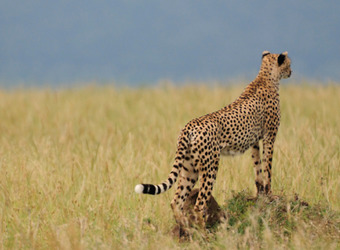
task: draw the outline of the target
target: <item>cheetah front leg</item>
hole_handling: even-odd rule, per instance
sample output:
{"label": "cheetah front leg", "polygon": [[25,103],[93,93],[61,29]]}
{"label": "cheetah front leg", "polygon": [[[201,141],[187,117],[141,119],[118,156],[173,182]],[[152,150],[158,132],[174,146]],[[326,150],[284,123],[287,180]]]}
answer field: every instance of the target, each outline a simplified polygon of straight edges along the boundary
{"label": "cheetah front leg", "polygon": [[257,190],[257,195],[264,193],[264,184],[262,171],[261,164],[260,151],[259,142],[257,142],[252,148],[252,157],[254,165],[255,178],[255,182]]}
{"label": "cheetah front leg", "polygon": [[271,194],[271,185],[272,167],[272,163],[273,153],[275,138],[274,136],[267,136],[263,141],[263,185],[264,193],[267,194]]}

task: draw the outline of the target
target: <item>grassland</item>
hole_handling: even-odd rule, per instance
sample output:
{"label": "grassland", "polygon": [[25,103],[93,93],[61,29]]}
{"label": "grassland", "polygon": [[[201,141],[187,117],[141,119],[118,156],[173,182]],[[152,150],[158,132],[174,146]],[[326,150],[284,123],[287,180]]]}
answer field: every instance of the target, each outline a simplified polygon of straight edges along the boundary
{"label": "grassland", "polygon": [[[214,197],[230,216],[228,221],[215,228],[207,235],[196,234],[191,243],[180,243],[170,235],[175,222],[169,205],[175,189],[156,197],[134,194],[134,185],[142,182],[158,183],[167,177],[174,157],[177,137],[181,129],[189,120],[220,108],[233,101],[240,93],[244,86],[215,86],[191,85],[183,87],[164,86],[135,89],[93,86],[61,90],[33,89],[1,90],[0,95],[0,169],[0,248],[10,249],[130,249],[223,248],[227,249],[242,248],[315,248],[334,249],[339,248],[340,232],[340,85],[314,86],[300,83],[299,85],[282,85],[280,92],[281,98],[282,120],[275,148],[273,164],[273,191],[284,198],[276,203],[261,201],[250,203],[244,199],[244,194],[255,194],[254,176],[250,152],[242,156],[223,158],[214,189]],[[295,193],[310,205],[303,206],[294,200]]]}

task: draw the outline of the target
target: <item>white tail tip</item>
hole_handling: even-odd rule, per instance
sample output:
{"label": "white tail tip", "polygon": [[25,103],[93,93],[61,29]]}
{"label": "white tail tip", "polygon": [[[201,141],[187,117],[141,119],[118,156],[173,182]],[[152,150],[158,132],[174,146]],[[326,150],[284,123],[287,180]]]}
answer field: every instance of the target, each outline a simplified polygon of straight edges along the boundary
{"label": "white tail tip", "polygon": [[143,193],[144,188],[143,185],[139,184],[135,186],[135,192],[138,193]]}

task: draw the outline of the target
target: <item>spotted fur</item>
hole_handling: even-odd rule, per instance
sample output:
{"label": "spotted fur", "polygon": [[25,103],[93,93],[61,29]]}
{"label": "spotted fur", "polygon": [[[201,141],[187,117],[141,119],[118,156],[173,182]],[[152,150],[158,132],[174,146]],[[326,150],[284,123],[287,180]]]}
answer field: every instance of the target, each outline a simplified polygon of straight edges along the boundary
{"label": "spotted fur", "polygon": [[[271,194],[272,163],[274,144],[280,122],[279,87],[279,80],[291,76],[290,59],[287,52],[279,54],[272,54],[266,50],[262,54],[262,62],[260,70],[256,78],[245,89],[238,99],[229,105],[217,111],[190,121],[181,132],[178,141],[177,151],[174,164],[167,180],[158,185],[148,184],[140,184],[135,187],[136,193],[153,194],[159,194],[168,190],[179,179],[178,187],[171,204],[177,222],[181,222],[183,217],[182,211],[184,203],[199,178],[200,180],[199,194],[195,206],[195,210],[202,214],[204,221],[207,204],[211,196],[219,165],[220,156],[241,154],[251,147],[255,173],[255,182],[258,193]],[[261,160],[259,140],[263,140],[263,156]]]}

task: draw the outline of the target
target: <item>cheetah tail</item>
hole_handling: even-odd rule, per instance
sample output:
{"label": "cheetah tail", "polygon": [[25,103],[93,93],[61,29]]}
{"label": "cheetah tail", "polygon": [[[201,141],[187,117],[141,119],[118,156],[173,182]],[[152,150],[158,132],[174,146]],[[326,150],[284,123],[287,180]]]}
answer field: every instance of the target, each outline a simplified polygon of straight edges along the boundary
{"label": "cheetah tail", "polygon": [[150,184],[139,184],[135,186],[135,191],[136,193],[140,193],[154,195],[160,194],[170,189],[172,186],[177,180],[177,178],[179,174],[179,167],[183,164],[179,163],[178,165],[176,164],[174,164],[173,168],[168,177],[168,179],[160,184],[156,185]]}
{"label": "cheetah tail", "polygon": [[178,175],[179,176],[180,172],[183,167],[185,157],[188,151],[188,147],[189,137],[188,139],[187,134],[183,129],[182,132],[179,138],[175,161],[167,180],[166,180],[160,184],[156,185],[150,184],[139,184],[135,186],[135,192],[138,193],[149,194],[153,195],[160,194],[170,189],[177,180]]}

